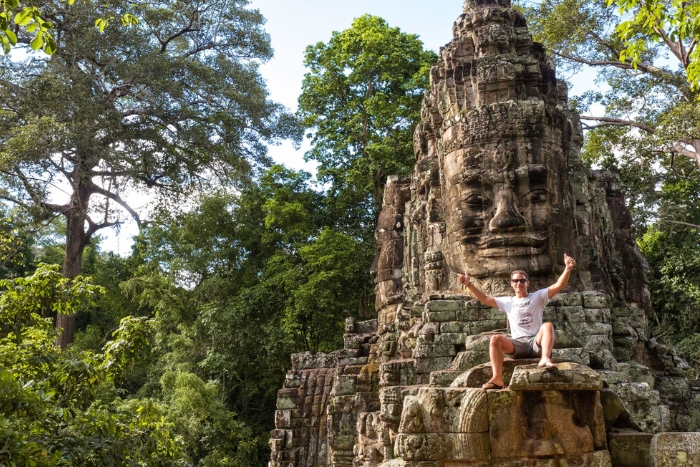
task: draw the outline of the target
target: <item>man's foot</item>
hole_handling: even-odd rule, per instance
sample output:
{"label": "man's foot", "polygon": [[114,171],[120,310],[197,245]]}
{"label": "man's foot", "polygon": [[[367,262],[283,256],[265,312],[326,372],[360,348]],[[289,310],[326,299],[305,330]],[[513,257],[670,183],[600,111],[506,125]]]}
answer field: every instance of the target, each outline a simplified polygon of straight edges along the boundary
{"label": "man's foot", "polygon": [[498,384],[492,381],[489,381],[482,386],[483,389],[490,390],[496,390],[503,389],[503,384]]}
{"label": "man's foot", "polygon": [[547,359],[548,360],[541,360],[538,365],[538,367],[548,370],[554,371],[558,369],[556,365],[551,360]]}

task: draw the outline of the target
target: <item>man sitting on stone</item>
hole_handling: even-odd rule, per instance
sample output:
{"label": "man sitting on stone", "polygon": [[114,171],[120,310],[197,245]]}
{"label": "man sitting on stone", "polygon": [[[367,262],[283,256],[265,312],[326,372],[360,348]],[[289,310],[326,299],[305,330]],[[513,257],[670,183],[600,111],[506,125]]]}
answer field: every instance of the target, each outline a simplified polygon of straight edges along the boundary
{"label": "man sitting on stone", "polygon": [[468,275],[459,274],[459,282],[465,286],[479,302],[506,312],[512,336],[495,335],[491,337],[489,352],[494,375],[482,388],[486,389],[501,389],[504,385],[502,371],[503,367],[504,353],[514,358],[529,358],[540,357],[539,367],[555,370],[557,366],[550,360],[554,342],[554,328],[550,322],[542,323],[544,308],[551,298],[564,288],[576,263],[574,259],[564,254],[565,269],[554,285],[528,294],[528,276],[526,272],[518,270],[512,272],[510,281],[515,293],[515,297],[492,297],[486,295],[470,281]]}

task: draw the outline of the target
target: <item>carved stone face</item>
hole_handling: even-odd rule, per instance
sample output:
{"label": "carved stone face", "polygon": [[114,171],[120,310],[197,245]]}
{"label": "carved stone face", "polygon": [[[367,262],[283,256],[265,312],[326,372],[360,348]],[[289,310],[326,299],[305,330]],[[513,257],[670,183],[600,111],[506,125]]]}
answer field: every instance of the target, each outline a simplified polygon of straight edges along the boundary
{"label": "carved stone face", "polygon": [[561,190],[555,155],[547,154],[542,150],[529,152],[527,147],[513,143],[509,148],[505,143],[490,149],[459,149],[444,157],[445,189],[444,201],[448,239],[448,264],[453,270],[476,277],[485,277],[494,275],[508,277],[511,270],[522,269],[535,274],[548,272],[553,268],[552,247],[558,221],[553,214],[560,212]]}

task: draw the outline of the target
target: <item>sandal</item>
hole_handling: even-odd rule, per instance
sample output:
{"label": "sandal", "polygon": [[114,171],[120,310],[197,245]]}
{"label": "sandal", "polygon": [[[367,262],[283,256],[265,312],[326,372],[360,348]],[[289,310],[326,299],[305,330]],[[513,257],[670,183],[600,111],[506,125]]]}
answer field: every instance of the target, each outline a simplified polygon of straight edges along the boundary
{"label": "sandal", "polygon": [[496,384],[496,383],[489,381],[482,386],[483,389],[488,390],[498,390],[503,389],[504,386]]}

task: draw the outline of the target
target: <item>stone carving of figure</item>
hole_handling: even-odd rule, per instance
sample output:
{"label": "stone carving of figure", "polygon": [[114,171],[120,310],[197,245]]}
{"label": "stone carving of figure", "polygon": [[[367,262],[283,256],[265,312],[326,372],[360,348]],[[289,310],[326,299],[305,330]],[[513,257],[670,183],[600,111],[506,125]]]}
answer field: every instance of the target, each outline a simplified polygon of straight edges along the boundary
{"label": "stone carving of figure", "polygon": [[424,432],[424,426],[421,405],[418,399],[408,395],[404,400],[404,405],[401,418],[400,431],[402,433],[420,433]]}

